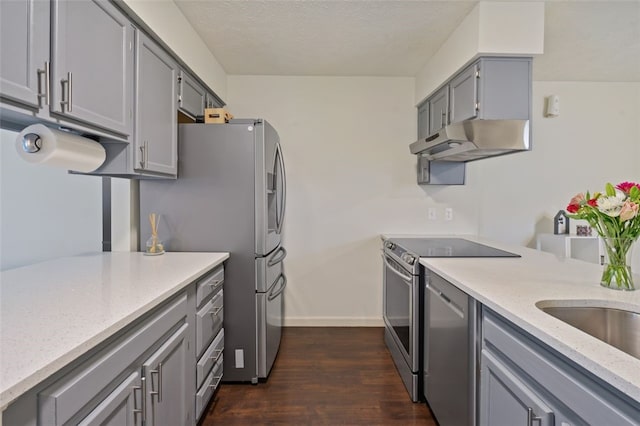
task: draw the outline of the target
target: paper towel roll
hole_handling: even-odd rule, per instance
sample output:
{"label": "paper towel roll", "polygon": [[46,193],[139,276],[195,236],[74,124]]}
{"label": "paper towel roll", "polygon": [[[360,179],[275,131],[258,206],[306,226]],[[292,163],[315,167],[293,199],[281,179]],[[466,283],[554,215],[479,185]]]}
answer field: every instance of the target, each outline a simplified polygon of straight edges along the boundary
{"label": "paper towel roll", "polygon": [[16,141],[16,149],[20,157],[29,163],[42,164],[82,172],[92,172],[105,162],[106,154],[104,147],[99,143],[84,137],[68,132],[52,129],[40,124],[35,124],[27,127],[18,134]]}

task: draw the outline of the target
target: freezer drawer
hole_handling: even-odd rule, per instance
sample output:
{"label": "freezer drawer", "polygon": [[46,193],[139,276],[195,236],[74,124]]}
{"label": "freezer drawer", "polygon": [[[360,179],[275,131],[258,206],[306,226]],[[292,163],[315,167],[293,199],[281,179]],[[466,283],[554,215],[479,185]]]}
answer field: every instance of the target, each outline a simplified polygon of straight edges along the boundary
{"label": "freezer drawer", "polygon": [[223,307],[223,291],[220,291],[196,313],[196,356],[199,356],[220,330],[222,328],[224,312]]}
{"label": "freezer drawer", "polygon": [[285,274],[280,274],[266,293],[256,293],[257,303],[258,333],[257,361],[258,373],[258,378],[267,378],[276,357],[280,344],[283,320],[283,293],[287,282]]}
{"label": "freezer drawer", "polygon": [[220,384],[223,372],[223,357],[221,357],[205,380],[202,386],[196,394],[196,418],[199,419],[211,398]]}
{"label": "freezer drawer", "polygon": [[211,344],[203,354],[197,363],[196,372],[196,380],[197,384],[196,387],[200,387],[213,366],[221,359],[222,359],[224,347],[224,329],[222,329]]}
{"label": "freezer drawer", "polygon": [[198,307],[210,296],[214,294],[222,288],[224,281],[224,268],[221,264],[221,266],[215,269],[208,275],[204,277],[197,283],[196,290],[196,304]]}

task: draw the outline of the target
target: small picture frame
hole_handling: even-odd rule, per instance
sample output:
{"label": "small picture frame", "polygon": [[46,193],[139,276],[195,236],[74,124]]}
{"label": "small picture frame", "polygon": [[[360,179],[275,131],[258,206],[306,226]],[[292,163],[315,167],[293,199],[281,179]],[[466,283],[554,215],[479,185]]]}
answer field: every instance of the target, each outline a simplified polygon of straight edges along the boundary
{"label": "small picture frame", "polygon": [[577,236],[592,236],[592,229],[590,226],[586,225],[577,225],[576,228],[576,232]]}

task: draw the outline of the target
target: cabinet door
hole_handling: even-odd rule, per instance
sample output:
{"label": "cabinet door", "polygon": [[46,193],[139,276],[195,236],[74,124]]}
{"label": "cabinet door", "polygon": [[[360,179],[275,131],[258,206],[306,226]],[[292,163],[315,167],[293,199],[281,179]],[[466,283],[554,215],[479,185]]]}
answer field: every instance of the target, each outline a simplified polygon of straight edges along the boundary
{"label": "cabinet door", "polygon": [[132,112],[133,88],[133,27],[125,16],[110,3],[104,0],[71,1],[61,0],[53,0],[52,38],[52,100],[51,111],[123,135],[131,135],[133,126]]}
{"label": "cabinet door", "polygon": [[478,68],[478,64],[474,64],[450,81],[450,122],[453,123],[477,117],[478,95],[477,75]]}
{"label": "cabinet door", "polygon": [[46,71],[49,63],[49,20],[50,6],[49,1],[41,0],[23,0],[21,1],[0,1],[0,96],[16,101],[33,108],[39,108],[46,104],[46,90],[48,86]]}
{"label": "cabinet door", "polygon": [[205,104],[206,102],[206,108],[219,108],[223,107],[223,104],[219,101],[217,97],[211,93],[207,92],[206,95],[206,99]]}
{"label": "cabinet door", "polygon": [[143,376],[146,380],[146,425],[161,426],[161,425],[172,426],[193,423],[194,389],[190,389],[187,385],[188,381],[187,376],[195,373],[193,360],[188,360],[187,339],[188,324],[184,324],[168,338],[165,342],[143,365]]}
{"label": "cabinet door", "polygon": [[441,129],[448,124],[448,108],[449,98],[448,100],[449,87],[445,86],[433,95],[429,100],[429,133],[430,135]]}
{"label": "cabinet door", "polygon": [[144,170],[173,175],[177,175],[177,112],[175,103],[177,70],[176,64],[163,49],[141,32],[136,31],[136,122],[134,164],[135,170]]}
{"label": "cabinet door", "polygon": [[141,404],[141,396],[140,375],[139,371],[135,371],[105,399],[86,417],[77,425],[82,426],[136,426],[142,424],[142,419],[139,412]]}
{"label": "cabinet door", "polygon": [[526,384],[523,379],[515,375],[500,361],[483,349],[481,359],[480,425],[484,426],[525,424],[530,426],[535,421],[538,426],[554,426],[554,415],[552,411]]}
{"label": "cabinet door", "polygon": [[178,105],[180,110],[195,119],[198,116],[204,114],[205,98],[206,91],[199,83],[188,74],[181,70],[179,74],[178,82],[179,90]]}
{"label": "cabinet door", "polygon": [[418,115],[417,119],[418,125],[418,139],[425,138],[429,135],[429,104],[430,103],[426,102],[420,106],[419,105],[418,111]]}

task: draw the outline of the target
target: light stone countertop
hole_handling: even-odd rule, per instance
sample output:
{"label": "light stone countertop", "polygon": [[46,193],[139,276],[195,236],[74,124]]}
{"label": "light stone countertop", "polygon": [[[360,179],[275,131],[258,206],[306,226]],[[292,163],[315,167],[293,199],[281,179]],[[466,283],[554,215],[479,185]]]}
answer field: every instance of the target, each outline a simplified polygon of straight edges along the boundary
{"label": "light stone countertop", "polygon": [[229,253],[168,253],[158,256],[146,256],[141,253],[113,252],[63,258],[0,272],[0,411],[25,392],[187,286],[200,276],[229,258]]}
{"label": "light stone countertop", "polygon": [[[443,277],[480,302],[493,310],[635,400],[640,402],[640,359],[635,358],[545,313],[536,306],[536,302],[549,301],[547,305],[605,306],[640,312],[640,289],[633,291],[623,291],[604,288],[599,283],[603,266],[572,259],[560,259],[554,255],[525,247],[506,244],[466,235],[432,235],[432,237],[455,237],[468,239],[521,255],[521,258],[421,258],[420,263]],[[416,235],[387,235],[382,237],[419,237]],[[634,278],[636,287],[640,287],[640,277],[636,272]]]}

